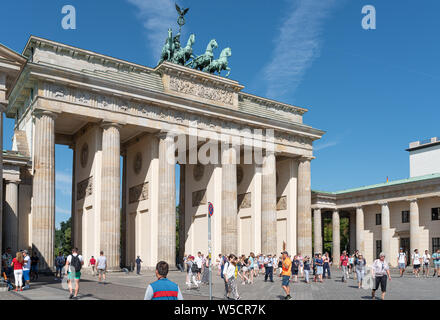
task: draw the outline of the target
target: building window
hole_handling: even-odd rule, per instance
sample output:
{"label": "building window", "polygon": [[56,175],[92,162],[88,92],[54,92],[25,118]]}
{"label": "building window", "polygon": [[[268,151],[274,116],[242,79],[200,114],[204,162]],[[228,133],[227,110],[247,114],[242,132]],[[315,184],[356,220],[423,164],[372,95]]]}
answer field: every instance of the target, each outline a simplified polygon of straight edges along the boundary
{"label": "building window", "polygon": [[376,225],[381,225],[381,213],[377,213],[379,214],[376,214]]}
{"label": "building window", "polygon": [[436,237],[438,238],[432,238],[432,252],[436,252],[439,248],[440,250],[440,238]]}
{"label": "building window", "polygon": [[382,250],[382,241],[380,240],[376,240],[376,259],[378,259],[380,254]]}
{"label": "building window", "polygon": [[407,223],[411,222],[409,221],[410,217],[410,212],[408,211],[402,211],[402,223]]}
{"label": "building window", "polygon": [[435,220],[440,220],[439,218],[440,208],[432,208],[432,218],[433,222]]}

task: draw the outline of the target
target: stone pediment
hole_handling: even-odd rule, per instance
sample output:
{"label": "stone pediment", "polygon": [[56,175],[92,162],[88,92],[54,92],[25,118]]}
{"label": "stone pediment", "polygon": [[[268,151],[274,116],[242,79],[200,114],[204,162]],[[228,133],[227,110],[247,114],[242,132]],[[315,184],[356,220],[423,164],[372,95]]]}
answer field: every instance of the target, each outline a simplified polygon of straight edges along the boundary
{"label": "stone pediment", "polygon": [[236,81],[203,72],[168,62],[164,62],[154,70],[161,75],[165,91],[167,93],[197,101],[237,109],[238,107],[238,94],[244,87]]}

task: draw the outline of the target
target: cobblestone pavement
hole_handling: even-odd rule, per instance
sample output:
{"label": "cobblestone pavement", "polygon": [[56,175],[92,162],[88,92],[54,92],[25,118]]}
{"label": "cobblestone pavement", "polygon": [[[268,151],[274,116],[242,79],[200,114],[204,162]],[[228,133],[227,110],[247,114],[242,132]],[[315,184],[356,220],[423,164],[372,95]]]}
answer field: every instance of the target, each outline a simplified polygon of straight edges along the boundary
{"label": "cobblestone pavement", "polygon": [[[136,300],[143,299],[146,287],[151,282],[155,280],[154,272],[146,272],[142,275],[119,273],[110,273],[105,284],[99,284],[96,277],[89,274],[83,275],[80,286],[79,300],[109,300],[113,299],[124,300]],[[298,283],[291,283],[292,297],[297,300],[370,300],[371,290],[358,289],[356,280],[349,278],[346,284],[341,281],[341,271],[334,269],[332,273],[332,279],[324,279],[324,283],[315,283],[305,284],[302,278]],[[394,300],[407,300],[440,299],[440,278],[435,277],[423,278],[417,278],[409,271],[401,279],[395,270],[392,274],[392,281],[388,282],[387,299]],[[68,299],[69,293],[65,288],[65,282],[56,281],[51,277],[41,277],[39,281],[31,284],[31,289],[20,292],[0,292],[0,300],[63,300]],[[274,283],[264,281],[264,277],[261,275],[254,280],[254,284],[238,285],[239,292],[243,300],[281,300],[284,294],[281,288],[281,278],[274,276]],[[197,289],[187,289],[185,283],[186,273],[172,271],[169,275],[169,279],[178,283],[186,300],[206,300],[209,296],[209,287],[203,284]],[[224,287],[222,279],[213,273],[213,299],[223,299],[223,291]],[[380,298],[380,289],[376,296]]]}

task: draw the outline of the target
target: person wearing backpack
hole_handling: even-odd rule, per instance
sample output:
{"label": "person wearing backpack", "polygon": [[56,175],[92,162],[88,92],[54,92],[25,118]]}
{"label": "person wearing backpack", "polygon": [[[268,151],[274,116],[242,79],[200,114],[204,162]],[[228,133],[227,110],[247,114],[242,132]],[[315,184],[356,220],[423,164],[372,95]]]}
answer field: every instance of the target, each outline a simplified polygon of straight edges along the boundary
{"label": "person wearing backpack", "polygon": [[[83,257],[78,254],[78,248],[72,248],[72,254],[67,257],[66,266],[66,273],[67,279],[70,295],[69,299],[77,299],[79,289],[79,285],[81,274],[81,269],[84,262]],[[75,282],[75,292],[73,295],[72,283],[73,279]]]}

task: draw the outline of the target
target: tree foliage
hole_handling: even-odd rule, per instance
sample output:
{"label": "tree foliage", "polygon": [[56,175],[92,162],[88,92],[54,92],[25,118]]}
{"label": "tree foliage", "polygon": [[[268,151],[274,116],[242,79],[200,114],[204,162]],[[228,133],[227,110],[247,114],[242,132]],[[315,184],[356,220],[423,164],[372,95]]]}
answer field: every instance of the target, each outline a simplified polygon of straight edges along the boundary
{"label": "tree foliage", "polygon": [[64,221],[60,223],[60,228],[55,230],[55,254],[57,257],[60,251],[64,256],[71,254],[72,246],[71,240],[72,238],[71,231],[71,218],[70,218],[66,221]]}

